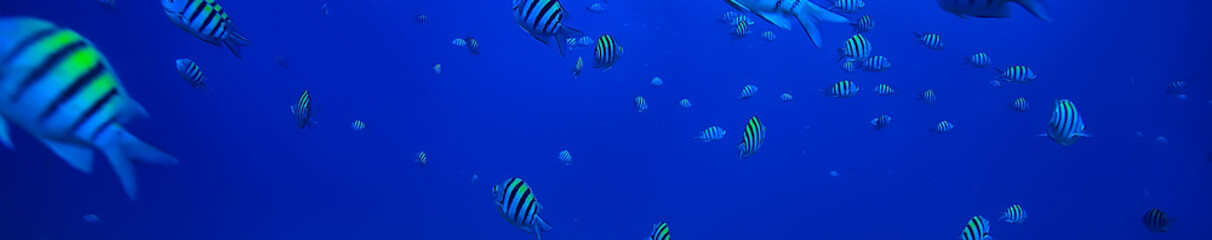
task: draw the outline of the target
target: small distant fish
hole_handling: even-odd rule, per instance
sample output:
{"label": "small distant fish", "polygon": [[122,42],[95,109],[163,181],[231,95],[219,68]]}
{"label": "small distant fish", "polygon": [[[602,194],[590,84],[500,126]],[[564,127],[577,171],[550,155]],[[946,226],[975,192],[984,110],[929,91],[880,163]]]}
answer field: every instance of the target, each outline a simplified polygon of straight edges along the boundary
{"label": "small distant fish", "polygon": [[919,95],[918,100],[920,100],[926,103],[927,104],[932,104],[936,102],[937,100],[936,96],[933,90],[932,89],[928,89],[924,91]]}
{"label": "small distant fish", "polygon": [[727,132],[723,129],[717,126],[711,126],[702,131],[702,133],[698,136],[693,138],[702,142],[712,142],[720,140],[725,136]]}
{"label": "small distant fish", "polygon": [[435,64],[433,68],[434,72],[439,75],[442,74],[442,65],[440,64]]}
{"label": "small distant fish", "polygon": [[351,128],[355,131],[360,131],[365,130],[367,126],[366,125],[363,121],[359,120],[356,120],[350,124]]}
{"label": "small distant fish", "polygon": [[582,57],[578,57],[576,62],[573,68],[572,67],[573,77],[574,79],[578,77],[581,73],[583,68],[583,61]]}
{"label": "small distant fish", "polygon": [[869,15],[865,15],[860,17],[857,21],[851,24],[853,28],[853,33],[863,33],[868,32],[874,29],[875,23]]}
{"label": "small distant fish", "polygon": [[829,175],[833,177],[837,177],[841,174],[840,173],[834,170],[835,171],[831,171],[830,170]]}
{"label": "small distant fish", "polygon": [[461,38],[454,38],[451,43],[456,46],[461,47],[466,47],[467,43],[465,39]]}
{"label": "small distant fish", "polygon": [[1007,208],[1006,212],[1003,215],[999,220],[1002,220],[1008,223],[1020,224],[1024,222],[1027,216],[1025,212],[1020,205],[1015,204]]}
{"label": "small distant fish", "polygon": [[860,89],[856,84],[848,80],[843,80],[832,85],[827,89],[822,89],[826,97],[841,98],[847,98],[855,96]]}
{"label": "small distant fish", "polygon": [[536,238],[541,239],[540,233],[548,231],[553,227],[538,215],[544,210],[543,204],[539,203],[533,190],[526,182],[519,178],[511,178],[493,187],[494,201],[499,213],[507,222],[516,227],[529,234],[534,234]]}
{"label": "small distant fish", "polygon": [[1004,87],[1003,83],[999,80],[991,80],[989,83],[991,87],[998,88],[1002,88]]}
{"label": "small distant fish", "polygon": [[868,59],[872,51],[871,43],[861,34],[856,34],[844,41],[844,46],[838,50],[841,55],[838,60],[839,62],[844,60],[849,61],[864,61]]}
{"label": "small distant fish", "polygon": [[595,48],[595,64],[594,68],[603,68],[603,72],[609,70],[619,59],[623,52],[623,48],[617,44],[612,36],[607,34],[603,34],[598,38],[596,47]]}
{"label": "small distant fish", "polygon": [[733,33],[732,34],[733,38],[731,39],[734,41],[744,38],[749,32],[749,24],[737,24],[734,29]]}
{"label": "small distant fish", "polygon": [[234,22],[226,13],[223,7],[213,0],[161,0],[163,11],[174,25],[203,41],[216,46],[225,46],[238,58],[243,58],[239,47],[251,45],[251,41],[239,33]]}
{"label": "small distant fish", "polygon": [[887,115],[881,115],[871,120],[870,123],[876,130],[880,130],[885,128],[891,123],[889,122],[893,119],[889,116]]}
{"label": "small distant fish", "polygon": [[417,16],[416,16],[414,20],[418,23],[420,24],[424,24],[429,22],[430,21],[429,17],[425,14],[421,14]]}
{"label": "small distant fish", "polygon": [[788,102],[794,100],[793,96],[788,93],[782,93],[784,94],[780,95],[780,101],[784,102]]}
{"label": "small distant fish", "polygon": [[743,159],[753,155],[759,150],[766,135],[766,128],[756,116],[752,116],[746,124],[744,135],[741,142],[738,145],[738,149],[740,153],[740,159]]}
{"label": "small distant fish", "polygon": [[287,62],[285,57],[281,55],[276,55],[275,58],[275,63],[284,68],[288,66]]}
{"label": "small distant fish", "polygon": [[314,121],[311,120],[312,115],[311,100],[312,100],[309,93],[309,90],[305,90],[299,98],[296,104],[292,105],[290,109],[296,120],[297,125],[298,129],[309,128],[313,125]]}
{"label": "small distant fish", "polygon": [[943,50],[944,44],[939,35],[934,33],[923,33],[913,32],[918,37],[920,44],[932,50]]}
{"label": "small distant fish", "polygon": [[603,4],[599,3],[594,3],[590,5],[587,8],[588,11],[594,13],[600,13],[605,11],[605,8]]}
{"label": "small distant fish", "polygon": [[637,110],[637,111],[642,113],[647,111],[648,109],[648,104],[647,104],[645,99],[641,96],[637,96],[634,100],[634,106]]}
{"label": "small distant fish", "polygon": [[1148,210],[1141,220],[1145,227],[1151,232],[1157,233],[1161,233],[1168,232],[1171,225],[1175,220],[1175,218],[1169,217],[1168,214],[1156,208]]}
{"label": "small distant fish", "polygon": [[565,56],[565,52],[569,47],[563,39],[584,36],[586,34],[565,24],[564,21],[568,15],[567,11],[563,7],[560,1],[556,0],[514,0],[512,6],[513,16],[516,23],[536,40],[549,45],[551,41],[555,42],[561,56]]}
{"label": "small distant fish", "polygon": [[186,80],[189,85],[194,88],[206,91],[211,91],[207,83],[208,79],[200,69],[200,68],[193,60],[186,58],[183,58],[175,60],[178,75],[185,80]]}
{"label": "small distant fish", "polygon": [[973,216],[968,222],[965,227],[959,240],[993,240],[989,234],[990,228],[989,221],[981,216]]}
{"label": "small distant fish", "polygon": [[659,87],[663,85],[663,81],[662,79],[658,77],[654,77],[650,82],[650,86],[651,85],[654,87]]}
{"label": "small distant fish", "polygon": [[896,94],[895,90],[890,86],[885,84],[879,84],[875,87],[874,91],[877,95],[884,96],[892,95]]}
{"label": "small distant fish", "polygon": [[1002,74],[995,79],[1002,80],[1012,83],[1028,83],[1033,81],[1037,79],[1037,75],[1029,68],[1023,65],[1016,65],[1009,68],[1005,70],[999,69],[995,69]]}
{"label": "small distant fish", "polygon": [[1043,0],[1018,0],[974,1],[938,0],[938,4],[943,10],[965,19],[969,16],[979,18],[1006,18],[1010,17],[1011,12],[1006,3],[1012,2],[1016,3],[1041,20],[1048,22],[1052,21],[1048,13],[1047,7]]}
{"label": "small distant fish", "polygon": [[855,61],[845,61],[841,66],[842,70],[846,71],[847,72],[853,72],[857,70],[859,68],[858,67],[855,63]]}
{"label": "small distant fish", "polygon": [[757,87],[753,85],[745,85],[742,90],[739,97],[737,98],[742,100],[751,98],[758,90],[758,87]]}
{"label": "small distant fish", "polygon": [[328,6],[327,3],[323,3],[321,8],[323,16],[328,16],[329,14]]}
{"label": "small distant fish", "polygon": [[888,58],[881,55],[876,55],[878,56],[873,56],[863,62],[862,69],[866,71],[877,72],[881,72],[885,71],[890,68],[891,64]]}
{"label": "small distant fish", "polygon": [[835,0],[833,7],[829,10],[845,13],[853,13],[858,11],[865,7],[865,2],[861,0]]}
{"label": "small distant fish", "polygon": [[951,123],[948,121],[944,120],[937,124],[934,130],[934,132],[939,133],[947,133],[951,131],[955,126]]}
{"label": "small distant fish", "polygon": [[687,99],[681,99],[678,104],[683,108],[685,109],[689,109],[692,106],[690,101]]}
{"label": "small distant fish", "polygon": [[1168,85],[1167,89],[1167,93],[1172,95],[1176,95],[1180,94],[1187,88],[1188,84],[1186,81],[1176,81],[1169,84]]}
{"label": "small distant fish", "polygon": [[992,65],[992,61],[990,57],[986,53],[982,52],[978,52],[969,57],[965,59],[964,65],[970,65],[979,68],[985,68]]}
{"label": "small distant fish", "polygon": [[645,240],[671,240],[668,223],[663,221],[656,224],[655,223],[649,237]]}
{"label": "small distant fish", "polygon": [[1157,142],[1163,144],[1164,144],[1168,143],[1168,139],[1166,137],[1162,136],[1158,136],[1156,139]]}
{"label": "small distant fish", "polygon": [[428,156],[427,158],[427,153],[423,151],[420,151],[416,153],[414,161],[422,167],[425,167],[427,164]]}
{"label": "small distant fish", "polygon": [[569,151],[567,150],[562,150],[557,155],[559,160],[567,166],[570,166],[572,162],[572,157]]}
{"label": "small distant fish", "polygon": [[476,184],[478,182],[479,178],[480,177],[476,174],[473,174],[470,180],[471,184]]}
{"label": "small distant fish", "polygon": [[1082,137],[1090,137],[1085,132],[1085,126],[1083,121],[1074,104],[1069,99],[1060,99],[1055,102],[1053,111],[1049,123],[1049,127],[1047,132],[1038,136],[1046,136],[1063,146],[1067,146],[1073,144]]}
{"label": "small distant fish", "polygon": [[471,54],[474,55],[479,55],[480,53],[480,45],[475,37],[469,36],[468,36],[464,38],[464,40],[466,42],[466,46]]}
{"label": "small distant fish", "polygon": [[87,214],[82,216],[82,220],[89,223],[98,223],[102,222],[102,219],[98,216],[94,214]]}
{"label": "small distant fish", "polygon": [[1021,97],[1016,99],[1012,102],[1011,107],[1015,110],[1019,112],[1025,112],[1029,109],[1029,105],[1026,99]]}
{"label": "small distant fish", "polygon": [[768,41],[772,41],[776,40],[777,36],[771,31],[764,31],[762,35],[763,39],[767,40]]}

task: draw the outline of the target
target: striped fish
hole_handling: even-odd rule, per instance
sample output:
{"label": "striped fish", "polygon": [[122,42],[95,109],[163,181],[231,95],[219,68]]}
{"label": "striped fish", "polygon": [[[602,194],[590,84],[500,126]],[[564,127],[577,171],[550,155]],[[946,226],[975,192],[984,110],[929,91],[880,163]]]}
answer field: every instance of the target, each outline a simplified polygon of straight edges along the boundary
{"label": "striped fish", "polygon": [[766,133],[766,128],[756,116],[752,116],[749,120],[745,127],[745,131],[742,140],[738,145],[739,154],[739,158],[742,159],[749,157],[756,153],[760,148],[765,137]]}
{"label": "striped fish", "polygon": [[1147,229],[1151,232],[1160,233],[1168,232],[1169,229],[1175,218],[1170,217],[1164,212],[1158,209],[1154,208],[1148,211],[1142,218],[1142,222]]}
{"label": "striped fish", "polygon": [[868,32],[874,29],[875,23],[872,18],[868,15],[865,15],[861,17],[856,21],[850,25],[854,28],[853,32],[855,34]]}
{"label": "striped fish", "polygon": [[494,198],[499,214],[508,222],[514,226],[529,234],[534,234],[537,239],[541,240],[540,232],[549,231],[552,227],[550,224],[537,215],[543,211],[543,206],[539,203],[530,186],[521,179],[516,177],[508,179],[502,183],[493,187]]}
{"label": "striped fish", "polygon": [[1180,94],[1187,88],[1188,84],[1186,81],[1176,81],[1169,84],[1168,83],[1167,92],[1168,94],[1175,95]]}
{"label": "striped fish", "polygon": [[617,44],[612,36],[607,34],[603,34],[598,38],[596,47],[595,48],[595,64],[594,68],[603,68],[603,72],[609,70],[620,58],[623,52],[623,48]]}
{"label": "striped fish", "polygon": [[1024,222],[1027,216],[1025,212],[1020,205],[1015,204],[1007,208],[1006,212],[1003,215],[999,220],[1003,220],[1005,222],[1009,223],[1020,224]]}
{"label": "striped fish", "polygon": [[573,77],[571,77],[575,79],[581,74],[583,67],[583,62],[582,57],[578,57],[576,62],[573,68],[572,67]]}
{"label": "striped fish", "polygon": [[711,126],[702,131],[702,133],[698,136],[693,138],[702,142],[712,142],[720,140],[725,136],[727,132],[723,129],[717,126]]}
{"label": "striped fish", "polygon": [[557,156],[559,160],[567,166],[570,166],[572,161],[572,157],[569,151],[567,150],[563,150],[559,152]]}
{"label": "striped fish", "polygon": [[966,0],[937,0],[940,7],[946,11],[962,18],[966,18],[969,16],[979,18],[1009,18],[1011,13],[1007,3],[1014,2],[1021,6],[1038,18],[1046,22],[1051,22],[1046,5],[1044,0],[986,0],[982,1]]}
{"label": "striped fish", "polygon": [[766,31],[762,33],[762,38],[768,41],[773,41],[777,39],[777,36],[771,31]]}
{"label": "striped fish", "polygon": [[933,90],[929,89],[924,91],[919,95],[918,100],[920,100],[926,103],[927,104],[932,104],[936,102],[937,100],[936,96]]}
{"label": "striped fish", "polygon": [[1028,83],[1033,81],[1037,79],[1037,75],[1029,68],[1023,65],[1016,65],[1009,68],[1005,70],[999,69],[995,69],[1002,74],[995,79],[1002,80],[1012,83]]}
{"label": "striped fish", "polygon": [[732,41],[735,41],[744,38],[749,32],[749,24],[738,24],[734,27],[734,31],[731,35],[733,36]]}
{"label": "striped fish", "polygon": [[856,84],[848,80],[844,80],[831,85],[829,89],[822,89],[822,92],[824,92],[826,97],[841,98],[847,98],[855,96],[860,89]]}
{"label": "striped fish", "polygon": [[208,78],[203,73],[195,62],[187,58],[183,58],[175,60],[178,75],[182,78],[187,81],[188,84],[196,89],[201,89],[207,91],[211,90],[207,84]]}
{"label": "striped fish", "polygon": [[687,99],[681,99],[678,104],[683,108],[685,109],[689,109],[692,105],[690,101]]}
{"label": "striped fish", "polygon": [[1029,105],[1026,99],[1021,97],[1014,100],[1011,106],[1013,109],[1019,112],[1025,112],[1029,109]]}
{"label": "striped fish", "polygon": [[993,240],[989,234],[990,226],[988,220],[980,216],[973,216],[968,222],[965,227],[959,240]]}
{"label": "striped fish", "polygon": [[842,70],[846,71],[847,72],[853,72],[857,70],[858,68],[854,61],[846,60],[841,66]]}
{"label": "striped fish", "polygon": [[728,11],[723,14],[723,15],[719,20],[719,22],[731,25],[737,25],[736,21],[739,17],[743,17],[744,15],[734,11]]}
{"label": "striped fish", "polygon": [[637,110],[637,111],[642,113],[647,111],[648,109],[648,104],[647,104],[645,99],[641,96],[637,96],[634,100],[634,106]]}
{"label": "striped fish", "polygon": [[870,57],[872,50],[871,43],[861,34],[856,34],[844,41],[844,46],[838,50],[841,55],[838,60],[839,62],[844,60],[849,61],[865,61]]}
{"label": "striped fish", "polygon": [[788,93],[782,93],[784,94],[780,95],[780,101],[787,102],[794,100],[793,96]]}
{"label": "striped fish", "polygon": [[422,167],[425,167],[427,164],[428,156],[427,158],[427,153],[423,151],[420,151],[416,153],[414,160],[416,163]]}
{"label": "striped fish", "polygon": [[992,65],[992,61],[990,57],[986,53],[982,52],[978,52],[967,58],[964,64],[973,66],[979,68],[985,68]]}
{"label": "striped fish", "polygon": [[895,90],[890,86],[885,84],[878,84],[875,89],[874,91],[877,95],[884,96],[892,95],[896,94]]}
{"label": "striped fish", "polygon": [[251,45],[251,41],[239,33],[234,23],[221,6],[213,0],[161,0],[164,11],[172,23],[179,28],[190,33],[201,40],[216,46],[225,46],[238,58],[243,57],[239,47]]}
{"label": "striped fish", "polygon": [[1081,116],[1073,103],[1067,99],[1060,99],[1055,102],[1053,111],[1049,123],[1049,128],[1047,132],[1038,136],[1047,136],[1063,146],[1071,145],[1082,137],[1090,137],[1085,132],[1085,126]]}
{"label": "striped fish", "polygon": [[882,115],[878,117],[871,120],[870,123],[876,130],[880,130],[885,128],[891,123],[889,122],[893,119],[889,116],[887,115]]}
{"label": "striped fish", "polygon": [[465,43],[466,41],[466,46],[471,54],[474,55],[479,55],[480,53],[480,45],[475,37],[470,36],[466,36],[464,39]]}
{"label": "striped fish", "polygon": [[933,33],[923,33],[913,32],[918,38],[920,44],[932,50],[943,50],[944,44],[941,39],[940,35]]}
{"label": "striped fish", "polygon": [[647,240],[670,240],[669,227],[667,223],[663,221],[653,225],[653,229],[649,236]]}
{"label": "striped fish", "polygon": [[356,120],[350,124],[351,128],[355,131],[359,131],[364,130],[366,129],[366,125],[363,121],[359,120]]}
{"label": "striped fish", "polygon": [[758,87],[757,87],[753,85],[745,85],[742,90],[739,97],[737,98],[742,100],[751,98],[758,91]]}
{"label": "striped fish", "polygon": [[461,38],[454,38],[451,43],[456,46],[461,47],[466,47],[467,43],[465,39]]}
{"label": "striped fish", "polygon": [[861,0],[836,0],[830,10],[833,11],[845,13],[853,13],[858,11],[865,7],[865,2]]}
{"label": "striped fish", "polygon": [[939,123],[938,123],[934,129],[934,132],[939,133],[947,133],[951,131],[955,126],[951,123],[948,121],[944,120]]}
{"label": "striped fish", "polygon": [[420,14],[414,18],[414,21],[418,23],[419,24],[424,24],[429,22],[430,21],[429,17],[425,14]]}
{"label": "striped fish", "polygon": [[567,43],[562,39],[579,37],[585,35],[583,32],[568,26],[563,23],[568,14],[559,1],[560,0],[514,0],[512,7],[514,18],[521,28],[537,40],[547,45],[554,38],[561,56],[565,56],[565,52],[568,48]]}
{"label": "striped fish", "polygon": [[[751,25],[755,24],[748,16],[733,12],[728,12],[736,14],[730,18],[726,18],[728,19],[723,21],[731,26],[735,26],[743,23],[746,24]],[[728,17],[728,13],[726,13],[724,17]]]}
{"label": "striped fish", "polygon": [[103,151],[129,199],[136,199],[137,187],[132,160],[144,163],[167,165],[177,163],[177,159],[142,141],[126,130],[123,125],[132,120],[148,117],[147,111],[128,94],[106,57],[85,37],[74,31],[37,18],[23,17],[2,17],[0,21],[0,145],[14,149],[9,133],[9,120],[43,143],[70,166],[82,172],[91,173],[93,164],[93,149]]}
{"label": "striped fish", "polygon": [[873,56],[863,62],[862,69],[866,71],[875,72],[880,72],[885,71],[890,68],[891,64],[889,59],[887,57],[880,55],[876,55],[878,56]]}
{"label": "striped fish", "polygon": [[663,81],[662,79],[658,77],[654,77],[650,82],[650,86],[651,85],[655,87],[659,87],[663,85]]}
{"label": "striped fish", "polygon": [[842,16],[827,10],[807,0],[724,0],[728,3],[735,9],[756,14],[768,22],[782,29],[791,29],[791,22],[787,17],[794,16],[801,26],[804,31],[815,46],[820,47],[822,43],[820,30],[818,25],[823,22],[840,23],[849,23],[849,20]]}
{"label": "striped fish", "polygon": [[305,90],[299,98],[297,103],[290,107],[292,113],[295,117],[298,129],[309,128],[315,122],[311,120],[312,115],[311,100],[309,90]]}

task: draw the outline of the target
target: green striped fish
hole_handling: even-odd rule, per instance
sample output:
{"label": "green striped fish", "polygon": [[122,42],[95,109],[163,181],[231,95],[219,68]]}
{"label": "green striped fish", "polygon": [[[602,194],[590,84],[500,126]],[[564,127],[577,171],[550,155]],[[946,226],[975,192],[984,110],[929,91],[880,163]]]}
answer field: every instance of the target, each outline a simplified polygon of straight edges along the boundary
{"label": "green striped fish", "polygon": [[552,228],[551,225],[537,215],[543,211],[543,207],[538,201],[529,185],[519,178],[510,178],[501,184],[494,186],[493,191],[495,198],[495,202],[501,216],[511,224],[517,227],[528,234],[534,234],[537,239],[541,240],[540,232],[548,231]]}
{"label": "green striped fish", "polygon": [[93,147],[105,154],[129,198],[133,199],[137,197],[136,180],[131,159],[144,163],[163,164],[175,164],[178,160],[135,137],[121,125],[130,121],[148,116],[146,110],[128,95],[107,59],[86,39],[74,31],[40,19],[25,17],[0,17],[0,59],[0,142],[12,150],[6,121],[11,121],[38,139],[75,169],[91,174],[93,163]]}
{"label": "green striped fish", "polygon": [[760,149],[766,133],[766,128],[756,116],[752,116],[746,125],[742,141],[737,145],[740,152],[740,159],[746,158],[756,153]]}
{"label": "green striped fish", "polygon": [[965,227],[960,238],[962,240],[992,240],[989,234],[990,228],[989,221],[981,216],[973,216],[968,222]]}
{"label": "green striped fish", "polygon": [[670,240],[669,227],[667,223],[663,221],[653,225],[653,229],[649,236],[648,240]]}
{"label": "green striped fish", "polygon": [[161,0],[162,5],[165,12],[172,23],[179,28],[190,33],[201,40],[216,46],[225,46],[238,58],[242,57],[239,47],[252,44],[249,40],[238,32],[233,22],[220,5],[211,0]]}

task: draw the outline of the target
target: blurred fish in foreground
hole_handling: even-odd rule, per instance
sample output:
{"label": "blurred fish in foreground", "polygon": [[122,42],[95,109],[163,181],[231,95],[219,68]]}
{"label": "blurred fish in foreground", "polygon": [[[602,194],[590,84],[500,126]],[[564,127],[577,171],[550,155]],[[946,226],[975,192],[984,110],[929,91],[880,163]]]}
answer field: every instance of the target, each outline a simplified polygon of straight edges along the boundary
{"label": "blurred fish in foreground", "polygon": [[943,10],[953,14],[962,18],[966,18],[969,16],[979,18],[1006,18],[1010,17],[1011,11],[1007,4],[1011,2],[1016,3],[1041,20],[1048,22],[1052,21],[1048,13],[1047,6],[1043,0],[987,0],[983,1],[963,0],[937,0],[938,4]]}
{"label": "blurred fish in foreground", "polygon": [[758,0],[726,0],[731,6],[740,11],[747,12],[752,12],[760,16],[768,22],[782,29],[791,29],[791,22],[785,17],[793,16],[799,21],[804,31],[809,37],[813,44],[819,48],[822,43],[820,30],[818,26],[821,22],[844,23],[848,24],[849,20],[842,16],[824,9],[813,3],[808,1],[795,1],[795,4],[784,4],[780,1]]}
{"label": "blurred fish in foreground", "polygon": [[213,0],[161,0],[163,10],[173,24],[182,30],[191,34],[203,41],[216,46],[225,46],[238,58],[243,58],[239,47],[251,45],[251,41],[239,33],[233,21],[226,13],[222,7]]}
{"label": "blurred fish in foreground", "polygon": [[500,215],[503,218],[512,225],[529,234],[535,235],[537,239],[542,239],[540,233],[546,231],[553,229],[549,223],[537,215],[545,210],[543,205],[539,203],[536,196],[530,186],[520,178],[510,178],[500,184],[493,187],[494,201]]}
{"label": "blurred fish in foreground", "polygon": [[720,140],[725,136],[727,132],[723,129],[717,126],[710,126],[703,131],[699,136],[693,138],[702,142],[712,142]]}
{"label": "blurred fish in foreground", "polygon": [[1157,233],[1161,233],[1168,232],[1170,226],[1175,220],[1175,218],[1170,217],[1164,212],[1156,208],[1152,208],[1141,218],[1142,222],[1146,228],[1151,232]]}
{"label": "blurred fish in foreground", "polygon": [[1049,121],[1049,127],[1047,131],[1039,136],[1046,136],[1063,146],[1067,146],[1073,144],[1082,137],[1090,137],[1085,131],[1085,126],[1083,121],[1074,104],[1069,99],[1060,99],[1055,102],[1051,118]]}

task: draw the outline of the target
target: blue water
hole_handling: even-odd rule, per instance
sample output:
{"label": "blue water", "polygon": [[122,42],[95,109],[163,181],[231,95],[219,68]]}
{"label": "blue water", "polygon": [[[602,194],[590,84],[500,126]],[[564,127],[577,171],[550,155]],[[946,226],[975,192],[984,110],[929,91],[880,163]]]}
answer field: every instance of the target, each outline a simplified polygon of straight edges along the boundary
{"label": "blue water", "polygon": [[[1212,85],[1206,72],[1210,38],[1205,1],[1050,1],[1053,23],[1041,22],[1016,6],[1012,18],[965,20],[941,11],[933,1],[873,0],[850,20],[869,13],[878,22],[874,31],[864,34],[894,64],[886,73],[842,72],[834,60],[851,27],[839,24],[823,25],[824,47],[814,48],[800,29],[782,30],[750,14],[757,23],[749,37],[732,43],[729,27],[715,20],[731,8],[722,1],[672,0],[611,0],[605,12],[596,14],[583,10],[595,0],[565,0],[571,25],[593,36],[611,33],[626,50],[619,63],[606,73],[592,68],[592,48],[583,47],[564,57],[520,30],[511,17],[509,1],[330,1],[328,17],[321,14],[321,1],[220,1],[253,45],[244,48],[241,60],[172,26],[155,1],[118,1],[116,12],[89,0],[2,0],[0,16],[30,15],[78,30],[107,55],[129,91],[152,115],[125,125],[132,133],[181,159],[176,166],[137,165],[140,198],[128,200],[102,155],[92,175],[75,171],[19,127],[10,127],[17,149],[0,151],[0,239],[534,239],[501,219],[491,200],[491,185],[519,176],[531,184],[545,209],[540,215],[554,226],[544,239],[643,239],[658,221],[668,221],[677,239],[955,239],[970,216],[981,215],[994,221],[991,235],[998,239],[1205,239],[1212,231],[1212,162],[1204,161],[1212,146],[1208,121],[1212,113]],[[1045,131],[1053,99],[1069,98],[1077,104],[1092,136],[1066,147],[1036,135]],[[965,56],[987,51],[997,67],[1026,63],[1041,77],[1032,83],[996,89],[987,84],[998,72],[961,65]],[[764,145],[755,156],[738,161],[736,146],[748,117],[758,115],[769,130]],[[173,60],[185,56],[198,62],[211,80],[212,95],[191,88],[176,75]],[[288,109],[305,89],[314,97],[315,128],[298,130]],[[1179,219],[1168,233],[1149,233],[1139,219],[1149,208],[1159,208]],[[845,78],[859,84],[863,92],[851,99],[821,98],[817,90]],[[1030,216],[1021,226],[995,221],[1010,204],[1021,204]],[[942,34],[947,49],[937,52],[918,45],[914,31]],[[712,124],[729,131],[723,141],[703,144],[690,138]],[[474,57],[449,41],[471,34],[480,41],[482,54]],[[1190,81],[1186,101],[1165,94],[1166,83]],[[891,127],[875,132],[867,122],[882,113],[894,117]],[[880,98],[869,91],[878,83],[892,84],[901,95]],[[923,89],[935,89],[939,102],[929,106],[913,98]],[[1033,108],[1024,114],[1008,109],[1010,101],[1026,96]],[[740,102],[735,98],[746,83],[760,87],[757,97]],[[957,125],[951,134],[935,134],[929,130],[942,119]],[[587,67],[579,78],[569,79],[576,56],[585,57]],[[637,114],[630,101],[636,96],[646,96],[651,110]],[[562,165],[555,155],[566,148],[575,157],[571,166]],[[412,159],[417,150],[429,153],[428,165],[420,168]],[[348,123],[362,119],[370,128],[355,133]],[[771,29],[779,38],[769,43],[758,36]],[[675,104],[686,97],[695,105],[687,111]],[[797,97],[792,103],[777,101],[783,91]],[[647,85],[652,76],[666,81],[659,89]],[[428,14],[430,23],[414,23],[417,14]],[[287,68],[274,63],[276,54],[286,57]],[[440,76],[430,68],[439,62],[444,68]],[[95,214],[99,221],[84,221],[86,214]]]}

